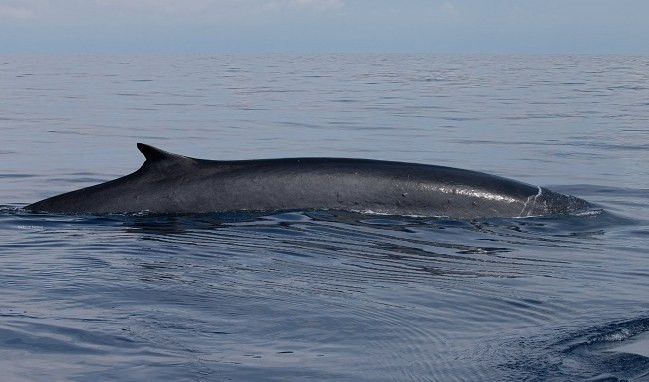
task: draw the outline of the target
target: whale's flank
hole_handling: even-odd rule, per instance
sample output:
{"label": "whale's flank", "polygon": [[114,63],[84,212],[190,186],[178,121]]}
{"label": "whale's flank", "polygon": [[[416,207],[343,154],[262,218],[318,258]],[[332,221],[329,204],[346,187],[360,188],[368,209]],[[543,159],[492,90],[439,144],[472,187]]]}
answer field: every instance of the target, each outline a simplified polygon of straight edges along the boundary
{"label": "whale's flank", "polygon": [[362,211],[400,215],[439,216],[462,219],[531,216],[567,213],[588,208],[589,204],[584,200],[513,180],[480,172],[447,167],[412,163],[359,159],[335,158],[296,158],[226,161],[218,161],[192,158],[164,151],[138,142],[138,148],[146,158],[142,167],[129,175],[104,183],[55,196],[26,206],[26,210],[62,213],[131,213],[145,211],[156,213],[197,213],[239,211],[317,210],[324,209]]}

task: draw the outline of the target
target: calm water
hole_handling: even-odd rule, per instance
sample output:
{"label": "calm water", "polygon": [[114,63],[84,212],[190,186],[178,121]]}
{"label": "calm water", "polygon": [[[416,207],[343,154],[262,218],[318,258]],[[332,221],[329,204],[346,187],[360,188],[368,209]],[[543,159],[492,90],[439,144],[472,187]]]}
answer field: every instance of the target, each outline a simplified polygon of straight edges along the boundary
{"label": "calm water", "polygon": [[[649,380],[649,57],[588,56],[464,57],[377,55],[321,55],[313,56],[68,56],[0,57],[0,372],[2,381],[103,380],[276,381]],[[19,208],[35,200],[117,177],[137,169],[143,160],[134,143],[143,142],[193,157],[228,159],[298,156],[344,156],[420,162],[479,170],[545,186],[595,202],[599,209],[586,214],[561,217],[464,221],[362,215],[327,211],[278,213],[269,215],[233,214],[190,216],[72,216],[26,213]]]}

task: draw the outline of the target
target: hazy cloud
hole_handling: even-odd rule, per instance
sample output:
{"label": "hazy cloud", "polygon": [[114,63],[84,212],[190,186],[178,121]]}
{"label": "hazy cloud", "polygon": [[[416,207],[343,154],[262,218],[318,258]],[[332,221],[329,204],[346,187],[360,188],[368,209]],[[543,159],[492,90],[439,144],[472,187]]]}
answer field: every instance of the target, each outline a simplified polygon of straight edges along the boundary
{"label": "hazy cloud", "polygon": [[341,9],[344,5],[343,0],[59,0],[55,1],[41,0],[0,0],[0,18],[22,19],[32,17],[45,23],[68,22],[83,24],[88,20],[108,19],[112,18],[127,19],[174,21],[191,19],[196,20],[218,20],[236,18],[247,18],[259,12],[276,11],[318,11],[323,12]]}
{"label": "hazy cloud", "polygon": [[534,53],[649,52],[649,25],[646,21],[649,5],[648,0],[411,0],[403,1],[387,0],[0,0],[0,52],[21,51],[140,51],[259,52],[343,52]]}
{"label": "hazy cloud", "polygon": [[344,4],[342,0],[292,0],[289,2],[296,6],[312,8],[318,10],[327,10],[338,9],[342,8]]}
{"label": "hazy cloud", "polygon": [[6,4],[0,4],[0,19],[8,19],[15,20],[28,19],[34,16],[34,15],[29,9],[22,7]]}

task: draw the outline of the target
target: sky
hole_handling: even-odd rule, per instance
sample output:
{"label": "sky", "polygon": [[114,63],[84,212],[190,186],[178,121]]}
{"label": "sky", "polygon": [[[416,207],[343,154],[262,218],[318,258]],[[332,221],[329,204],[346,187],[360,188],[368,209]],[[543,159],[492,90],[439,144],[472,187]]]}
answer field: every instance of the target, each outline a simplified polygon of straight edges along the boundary
{"label": "sky", "polygon": [[0,0],[0,53],[237,53],[250,54],[283,53],[355,53],[521,54],[536,53],[649,54],[649,0],[54,0]]}

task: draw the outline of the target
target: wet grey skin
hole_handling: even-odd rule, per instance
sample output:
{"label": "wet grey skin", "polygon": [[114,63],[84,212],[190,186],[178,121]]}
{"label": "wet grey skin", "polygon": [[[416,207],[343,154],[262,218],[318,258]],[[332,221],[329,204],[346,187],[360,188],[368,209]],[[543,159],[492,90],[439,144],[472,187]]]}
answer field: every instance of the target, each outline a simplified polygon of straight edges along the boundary
{"label": "wet grey skin", "polygon": [[431,165],[376,160],[333,158],[300,158],[224,161],[196,159],[170,153],[139,142],[138,147],[146,159],[142,167],[133,173],[111,181],[52,197],[26,206],[25,210],[58,213],[89,213],[93,214],[150,212],[162,214],[243,211],[338,210],[369,213],[469,219],[497,217],[519,217],[560,214],[587,209],[590,205],[584,200],[505,178],[474,171]]}

